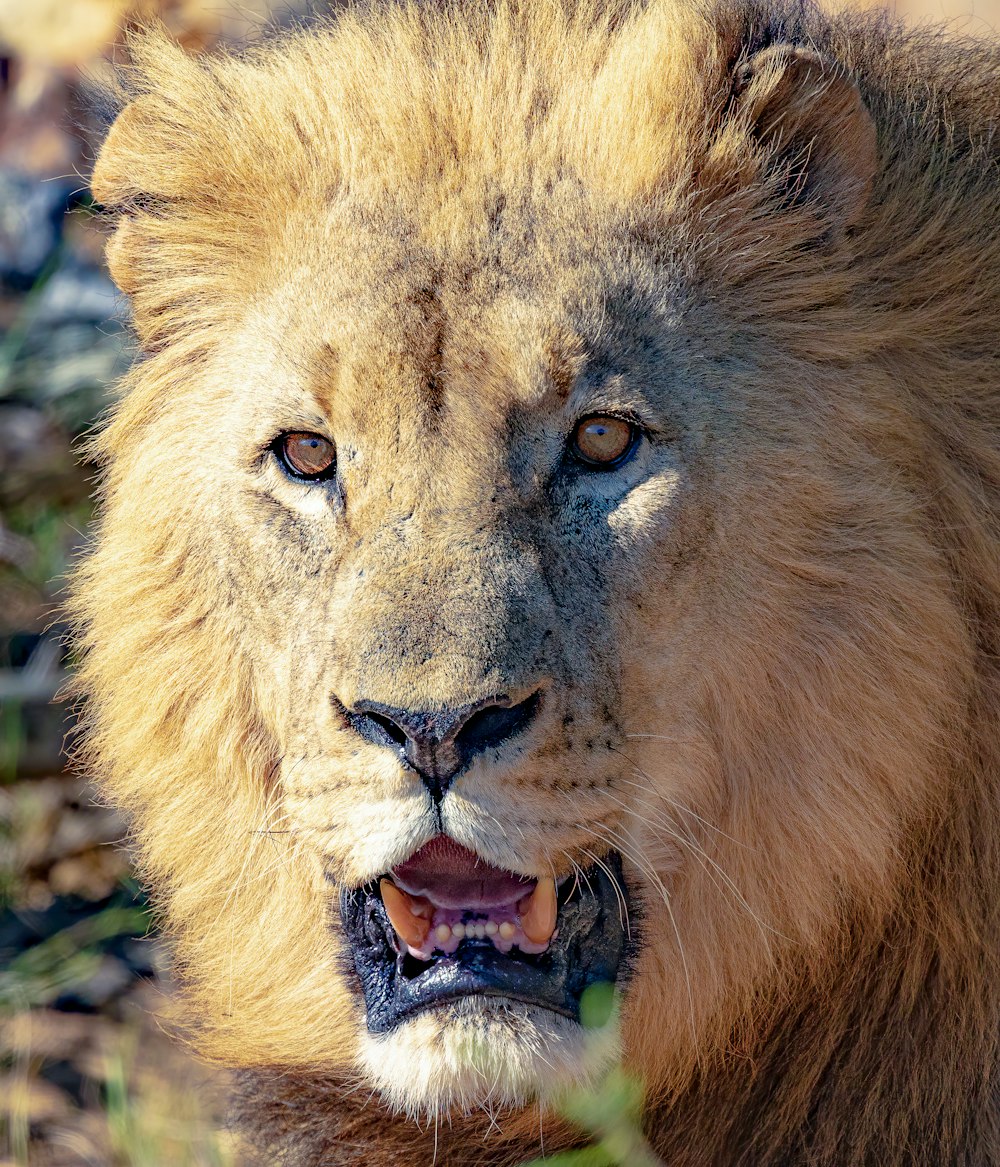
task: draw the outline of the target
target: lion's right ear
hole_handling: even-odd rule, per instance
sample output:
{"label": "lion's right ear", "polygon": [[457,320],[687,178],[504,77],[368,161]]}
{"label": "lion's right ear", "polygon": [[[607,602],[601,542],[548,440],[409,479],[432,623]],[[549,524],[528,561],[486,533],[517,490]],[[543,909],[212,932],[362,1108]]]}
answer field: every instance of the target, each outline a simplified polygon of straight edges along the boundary
{"label": "lion's right ear", "polygon": [[107,247],[107,261],[113,278],[124,293],[132,295],[142,278],[148,250],[157,231],[157,225],[174,207],[196,198],[206,184],[205,151],[197,146],[206,125],[198,123],[196,110],[209,111],[213,105],[212,83],[208,75],[178,47],[159,34],[144,34],[129,43],[137,66],[126,80],[133,92],[112,125],[101,148],[90,183],[94,199],[112,218],[116,229]]}
{"label": "lion's right ear", "polygon": [[149,153],[147,129],[151,121],[149,107],[152,101],[149,97],[138,97],[119,114],[101,149],[91,181],[91,189],[95,200],[104,210],[114,216],[115,230],[106,247],[106,259],[113,280],[124,293],[131,294],[136,290],[140,272],[143,231],[136,217],[161,213],[175,191],[167,176],[161,175],[156,158]]}

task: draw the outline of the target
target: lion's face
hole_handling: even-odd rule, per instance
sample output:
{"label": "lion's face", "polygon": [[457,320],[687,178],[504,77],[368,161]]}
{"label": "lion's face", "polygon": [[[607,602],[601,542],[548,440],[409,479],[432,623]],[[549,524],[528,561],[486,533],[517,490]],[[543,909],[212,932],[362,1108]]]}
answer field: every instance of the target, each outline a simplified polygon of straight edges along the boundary
{"label": "lion's face", "polygon": [[[172,193],[157,216],[140,207],[116,243],[120,282],[134,288],[146,342],[160,347],[107,439],[116,459],[103,542],[90,576],[120,581],[91,607],[94,687],[144,683],[157,716],[126,732],[125,698],[104,713],[136,756],[163,757],[166,741],[192,742],[182,763],[152,762],[140,796],[120,777],[182,930],[181,959],[231,1058],[262,1064],[352,1065],[410,1111],[523,1100],[592,1071],[617,1049],[613,1031],[586,1042],[578,1018],[581,993],[596,980],[619,984],[622,1050],[631,1064],[661,1084],[726,1043],[764,985],[811,960],[859,902],[877,911],[911,815],[931,801],[940,742],[961,690],[962,633],[945,566],[922,532],[892,391],[858,337],[849,297],[847,230],[863,212],[874,164],[870,124],[854,87],[813,55],[765,49],[734,82],[709,48],[671,82],[687,94],[674,139],[659,137],[664,110],[636,114],[641,69],[621,94],[623,158],[590,145],[617,108],[617,88],[552,98],[553,142],[487,165],[477,147],[451,171],[453,146],[432,107],[423,154],[382,127],[384,157],[326,181],[290,162],[280,221],[247,256],[247,226],[231,231],[240,279],[213,270],[211,292],[182,303],[155,269],[156,240],[178,264],[197,254],[219,205],[214,188],[200,196],[201,225],[169,252]],[[298,138],[319,135],[317,48],[259,78],[294,104]],[[134,177],[116,153],[145,148],[125,113],[97,177],[107,203]],[[181,849],[163,824],[169,814],[213,832],[217,847]],[[770,164],[793,153],[801,129],[810,185]],[[214,926],[234,912],[229,954],[208,956]],[[365,133],[368,72],[354,109]],[[222,78],[230,109],[240,68]]]}
{"label": "lion's face", "polygon": [[[747,824],[754,806],[817,780],[845,785],[815,808],[799,798],[780,812],[798,871],[757,875],[775,901],[808,914],[814,883],[833,899],[841,884],[888,863],[897,819],[877,799],[910,800],[911,789],[848,791],[879,746],[861,726],[812,754],[806,714],[788,739],[799,702],[848,703],[837,677],[865,631],[839,604],[830,509],[844,507],[827,416],[798,416],[793,373],[770,373],[768,416],[758,416],[761,379],[778,362],[750,337],[735,345],[717,304],[698,304],[678,265],[657,270],[608,211],[572,192],[521,212],[508,246],[502,226],[477,239],[474,215],[458,252],[412,241],[420,223],[379,232],[343,210],[324,225],[329,252],[353,256],[343,271],[297,267],[220,353],[218,374],[240,391],[219,395],[221,411],[205,423],[228,438],[217,556],[251,601],[241,613],[260,645],[261,710],[278,745],[276,830],[289,831],[315,859],[332,941],[350,958],[382,927],[391,944],[358,965],[368,1015],[362,1062],[393,1099],[412,1108],[475,1102],[483,1089],[515,1101],[586,1065],[573,1007],[588,982],[618,977],[626,950],[641,971],[662,961],[684,989],[669,1005],[689,1026],[711,986],[688,987],[686,930],[698,925],[675,901],[717,894],[733,919],[758,931],[752,951],[768,951],[787,926],[747,902],[751,892],[719,845],[730,833],[761,855]],[[496,953],[497,934],[438,944],[439,922],[518,924],[532,881],[556,880],[560,908],[593,894],[601,907],[600,940],[573,932],[549,942],[530,967],[556,960],[559,985],[539,988],[509,953],[485,971],[476,965]],[[451,901],[447,879],[395,873],[444,836],[480,859],[484,882],[501,869],[529,881],[491,900]],[[411,890],[431,934],[405,944],[379,911],[383,878]],[[843,867],[820,872],[798,849],[807,828],[844,847]],[[608,419],[612,458],[587,461],[588,419]],[[739,717],[754,723],[728,770],[719,739]],[[618,856],[626,874],[618,889],[597,880]],[[344,888],[364,897],[342,921],[336,910]],[[818,573],[817,596],[804,602],[797,592],[806,573]],[[803,669],[801,637],[813,636],[815,674]],[[524,219],[534,224],[534,247],[519,252]],[[469,275],[462,258],[472,250],[488,274]]]}
{"label": "lion's face", "polygon": [[[677,767],[693,740],[698,701],[689,672],[703,617],[685,597],[712,493],[705,453],[704,407],[694,389],[718,393],[726,378],[694,344],[677,308],[683,287],[651,286],[642,259],[605,232],[577,189],[558,193],[529,211],[548,263],[515,250],[521,220],[498,246],[495,228],[462,244],[492,251],[488,276],[469,277],[461,256],[428,246],[425,253],[343,215],[328,227],[335,253],[350,239],[354,261],[342,274],[290,271],[286,285],[251,319],[223,357],[242,390],[215,423],[243,444],[232,462],[221,554],[255,600],[249,619],[268,648],[260,678],[270,727],[280,748],[281,829],[292,831],[315,856],[333,909],[337,889],[372,888],[432,840],[446,837],[491,866],[530,881],[504,894],[516,928],[533,881],[557,880],[562,937],[542,936],[533,963],[517,966],[525,941],[519,930],[513,957],[496,931],[449,954],[458,976],[486,950],[502,967],[485,971],[476,1011],[441,974],[442,946],[434,936],[448,912],[434,912],[422,951],[433,988],[390,1007],[375,1001],[397,981],[396,948],[382,955],[394,967],[363,973],[371,1031],[365,1058],[389,1091],[413,1105],[394,1077],[405,1064],[408,1082],[444,1031],[469,1047],[484,1018],[507,1037],[500,1092],[524,1098],[552,1073],[551,1063],[579,1060],[575,1008],[589,982],[616,979],[631,927],[638,927],[643,866],[657,879],[682,863],[683,839],[643,837],[634,813],[655,798],[655,774]],[[470,1101],[485,1079],[456,1071],[456,1080],[420,1090]],[[571,933],[564,908],[592,898],[601,920]],[[469,923],[504,925],[504,906],[467,903]],[[534,970],[562,961],[547,992],[531,985]],[[323,460],[302,464],[302,433]],[[671,794],[684,806],[696,793],[684,781]],[[635,875],[604,874],[625,855]],[[655,662],[667,655],[676,661],[667,677]],[[592,237],[585,252],[574,245],[585,229]]]}

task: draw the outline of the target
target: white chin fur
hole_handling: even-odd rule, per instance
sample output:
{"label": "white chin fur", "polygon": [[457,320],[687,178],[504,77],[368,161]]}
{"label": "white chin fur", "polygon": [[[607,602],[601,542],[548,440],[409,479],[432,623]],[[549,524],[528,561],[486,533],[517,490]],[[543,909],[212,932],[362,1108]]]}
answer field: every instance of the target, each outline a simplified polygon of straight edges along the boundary
{"label": "white chin fur", "polygon": [[584,1030],[579,1024],[548,1010],[507,999],[488,997],[469,997],[410,1019],[386,1035],[365,1034],[360,1053],[360,1068],[393,1108],[414,1118],[432,1117],[452,1111],[494,1110],[523,1105],[534,1099],[550,1100],[568,1087],[596,1081],[619,1057],[618,1027],[613,1021],[599,1030]]}

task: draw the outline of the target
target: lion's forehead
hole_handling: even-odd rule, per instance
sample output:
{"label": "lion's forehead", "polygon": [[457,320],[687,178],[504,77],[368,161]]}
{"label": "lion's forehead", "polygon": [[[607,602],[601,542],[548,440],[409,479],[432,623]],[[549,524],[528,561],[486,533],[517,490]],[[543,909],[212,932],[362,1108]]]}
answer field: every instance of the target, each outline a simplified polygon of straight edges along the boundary
{"label": "lion's forehead", "polygon": [[[277,409],[306,408],[360,431],[383,430],[383,439],[403,428],[432,426],[439,449],[453,435],[466,442],[475,433],[488,433],[507,446],[520,440],[526,411],[543,417],[600,403],[628,409],[672,380],[673,347],[686,287],[632,241],[619,221],[597,218],[584,236],[560,215],[522,207],[507,241],[480,213],[470,234],[457,230],[426,246],[391,213],[360,219],[352,205],[333,212],[314,238],[305,231],[284,253],[271,290],[250,308],[227,356],[228,364],[246,363],[261,370],[259,393],[238,393],[251,413],[270,398]],[[525,241],[528,220],[537,239]]]}

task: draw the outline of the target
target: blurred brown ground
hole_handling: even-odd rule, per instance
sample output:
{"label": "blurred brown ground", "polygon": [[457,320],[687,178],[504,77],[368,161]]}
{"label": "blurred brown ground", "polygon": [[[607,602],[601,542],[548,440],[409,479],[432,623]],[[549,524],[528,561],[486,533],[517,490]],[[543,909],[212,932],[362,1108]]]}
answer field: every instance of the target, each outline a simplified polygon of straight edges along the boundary
{"label": "blurred brown ground", "polygon": [[[192,53],[253,39],[265,23],[302,17],[308,0],[242,0],[232,6],[211,0],[0,0],[0,1167],[68,1167],[75,1164],[224,1167],[238,1156],[221,1120],[225,1075],[202,1066],[164,1032],[170,988],[163,952],[119,841],[123,827],[113,812],[98,805],[85,779],[67,772],[63,745],[72,719],[55,697],[68,667],[58,620],[61,578],[89,523],[91,466],[73,452],[102,410],[130,357],[125,322],[101,261],[103,235],[88,208],[85,179],[101,129],[90,111],[114,61],[123,61],[125,30],[156,18]],[[900,0],[892,11],[911,24],[946,22],[957,33],[992,37],[1000,25],[1000,0]]]}

